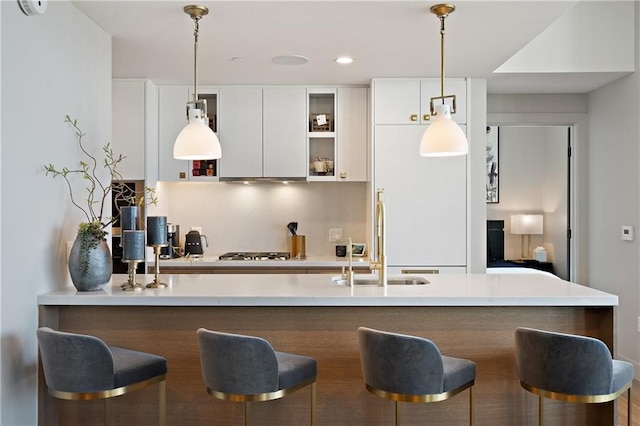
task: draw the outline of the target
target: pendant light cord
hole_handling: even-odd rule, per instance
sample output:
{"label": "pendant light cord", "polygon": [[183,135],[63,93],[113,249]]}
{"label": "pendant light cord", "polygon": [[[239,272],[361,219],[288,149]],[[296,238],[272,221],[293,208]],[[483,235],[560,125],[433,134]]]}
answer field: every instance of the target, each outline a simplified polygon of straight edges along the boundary
{"label": "pendant light cord", "polygon": [[440,18],[441,24],[440,33],[441,37],[440,56],[440,68],[441,82],[440,80],[441,95],[444,99],[444,82],[445,64],[444,47],[445,21],[446,15],[442,15]]}
{"label": "pendant light cord", "polygon": [[198,95],[197,90],[198,84],[197,86],[198,76],[198,63],[197,59],[198,53],[198,44],[199,28],[199,24],[200,16],[195,17],[194,15],[193,19],[195,23],[194,36],[194,102],[197,108]]}

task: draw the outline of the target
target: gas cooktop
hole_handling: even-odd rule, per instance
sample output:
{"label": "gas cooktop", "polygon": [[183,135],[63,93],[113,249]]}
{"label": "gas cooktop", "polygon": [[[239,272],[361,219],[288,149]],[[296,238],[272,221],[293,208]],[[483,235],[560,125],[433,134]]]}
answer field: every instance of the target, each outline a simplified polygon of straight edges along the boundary
{"label": "gas cooktop", "polygon": [[219,256],[219,260],[246,260],[250,261],[261,260],[286,260],[290,259],[290,252],[228,252]]}

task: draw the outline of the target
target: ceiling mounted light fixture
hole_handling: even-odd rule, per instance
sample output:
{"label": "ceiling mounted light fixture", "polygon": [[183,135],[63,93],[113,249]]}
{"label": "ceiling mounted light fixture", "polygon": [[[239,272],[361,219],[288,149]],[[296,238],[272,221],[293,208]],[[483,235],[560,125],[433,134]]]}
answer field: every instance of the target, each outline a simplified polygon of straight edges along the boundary
{"label": "ceiling mounted light fixture", "polygon": [[[440,72],[440,87],[441,91],[440,96],[431,97],[430,102],[430,111],[434,120],[427,128],[422,137],[419,151],[421,156],[449,156],[464,155],[468,154],[468,143],[465,134],[457,123],[451,119],[451,114],[456,112],[456,99],[455,95],[445,95],[444,86],[445,63],[444,48],[445,18],[455,10],[455,6],[451,4],[438,4],[430,7],[430,12],[436,15],[439,19],[441,23],[440,33],[441,37]],[[434,100],[441,100],[440,105],[434,106]],[[444,101],[451,98],[452,101],[451,106]]]}
{"label": "ceiling mounted light fixture", "polygon": [[208,121],[206,99],[198,99],[197,82],[198,73],[197,68],[198,63],[197,59],[199,27],[199,22],[202,17],[208,14],[208,7],[196,5],[189,5],[184,7],[183,11],[192,18],[195,24],[194,37],[194,83],[193,100],[187,102],[188,118],[188,123],[181,131],[178,135],[174,144],[173,155],[175,159],[188,160],[199,160],[216,159],[221,158],[222,155],[220,143],[216,135],[213,131],[207,124]]}
{"label": "ceiling mounted light fixture", "polygon": [[354,62],[353,58],[346,56],[342,56],[337,58],[336,58],[335,62],[336,62],[339,64],[350,64]]}

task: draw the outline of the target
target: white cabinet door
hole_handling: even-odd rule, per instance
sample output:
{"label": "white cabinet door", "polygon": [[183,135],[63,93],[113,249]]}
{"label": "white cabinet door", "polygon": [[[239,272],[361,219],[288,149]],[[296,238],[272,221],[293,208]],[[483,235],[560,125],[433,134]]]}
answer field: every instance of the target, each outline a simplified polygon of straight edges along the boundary
{"label": "white cabinet door", "polygon": [[117,169],[124,180],[145,180],[144,156],[145,148],[145,80],[112,80],[112,141],[111,146],[115,155],[121,154],[126,158],[119,164]]}
{"label": "white cabinet door", "polygon": [[[457,79],[445,79],[444,96],[456,95],[456,112],[452,114],[452,119],[460,124],[467,124],[466,91],[466,79],[455,78]],[[431,115],[430,102],[432,97],[437,97],[441,96],[440,79],[425,79],[421,81],[421,114],[422,122],[426,124],[431,121],[424,118]],[[447,104],[452,105],[452,99],[448,98],[444,100]],[[434,102],[436,106],[442,103],[439,99]]]}
{"label": "white cabinet door", "polygon": [[220,160],[220,178],[249,177],[262,177],[263,173],[262,164],[262,89],[251,87],[224,87],[220,89],[219,112],[219,125],[218,129],[223,156]]}
{"label": "white cabinet door", "polygon": [[275,87],[263,89],[263,177],[305,177],[307,169],[306,128],[306,90],[302,87]]}
{"label": "white cabinet door", "polygon": [[187,109],[187,102],[189,98],[189,89],[186,87],[176,87],[167,86],[159,88],[158,93],[159,102],[158,118],[159,122],[158,135],[158,180],[163,181],[187,181],[189,164],[187,160],[177,160],[173,158],[173,146],[177,136],[188,121],[186,113]]}
{"label": "white cabinet door", "polygon": [[[372,88],[374,92],[374,124],[429,124],[431,119],[430,102],[431,98],[441,96],[440,78],[430,78],[428,79],[373,79]],[[467,123],[466,110],[466,80],[458,78],[445,79],[445,96],[456,95],[456,113],[451,115],[454,121],[463,124]],[[446,103],[451,104],[452,100],[447,98]],[[441,100],[436,100],[435,105],[440,104]]]}
{"label": "white cabinet door", "polygon": [[420,140],[426,126],[377,125],[374,130],[375,167],[374,188],[383,188],[385,193],[388,265],[393,266],[417,266],[424,265],[447,266],[466,266],[466,180],[467,156],[423,158],[418,153]]}
{"label": "white cabinet door", "polygon": [[372,89],[374,92],[374,124],[419,124],[421,107],[420,104],[420,80],[387,79],[375,79],[372,84]]}
{"label": "white cabinet door", "polygon": [[336,121],[337,139],[337,156],[335,165],[339,181],[367,181],[367,130],[368,126],[367,117],[367,88],[338,88],[337,95],[337,117]]}

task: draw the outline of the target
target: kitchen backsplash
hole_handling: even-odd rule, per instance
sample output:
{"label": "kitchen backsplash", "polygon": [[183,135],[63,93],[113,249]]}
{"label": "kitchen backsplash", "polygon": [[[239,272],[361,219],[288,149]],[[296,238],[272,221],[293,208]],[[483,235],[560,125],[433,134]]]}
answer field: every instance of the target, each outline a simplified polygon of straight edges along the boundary
{"label": "kitchen backsplash", "polygon": [[[180,241],[184,245],[184,236],[191,227],[201,227],[208,240],[209,247],[204,247],[205,255],[218,255],[227,251],[290,251],[290,234],[286,225],[290,222],[298,222],[297,234],[306,236],[306,256],[335,256],[335,244],[345,243],[349,236],[356,242],[366,242],[366,183],[334,183],[320,182],[288,184],[276,183],[244,184],[240,183],[202,182],[160,182],[159,186],[160,202],[155,214],[167,214],[168,222],[180,225]],[[329,229],[342,229],[342,242],[329,242]]]}

